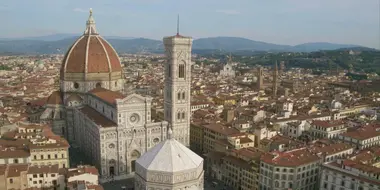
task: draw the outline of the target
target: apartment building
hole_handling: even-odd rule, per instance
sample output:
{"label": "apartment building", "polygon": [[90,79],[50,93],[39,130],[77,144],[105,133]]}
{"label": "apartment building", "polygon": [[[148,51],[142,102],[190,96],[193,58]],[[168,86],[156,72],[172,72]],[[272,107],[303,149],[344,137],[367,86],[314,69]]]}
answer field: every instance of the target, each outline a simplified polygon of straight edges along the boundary
{"label": "apartment building", "polygon": [[266,153],[261,157],[260,170],[260,176],[259,183],[260,189],[265,190],[277,190],[290,189],[311,190],[318,189],[319,173],[319,166],[322,161],[320,157],[313,153],[312,153],[305,148],[304,148],[283,152],[276,152]]}
{"label": "apartment building", "polygon": [[340,120],[335,120],[325,121],[319,120],[316,120],[312,121],[309,132],[310,134],[314,139],[327,138],[329,139],[338,138],[338,134],[339,135],[347,131],[347,129],[344,124],[344,121]]}
{"label": "apartment building", "polygon": [[0,163],[6,164],[17,163],[30,163],[34,165],[57,165],[61,168],[69,167],[69,145],[67,141],[63,138],[54,134],[51,129],[48,125],[26,124],[19,124],[18,129],[4,134],[4,137],[8,140],[0,140],[0,147],[9,154],[0,155]]}
{"label": "apartment building", "polygon": [[240,133],[238,134],[228,135],[226,139],[220,139],[215,141],[215,147],[214,145],[215,151],[225,152],[224,151],[231,149],[237,149],[253,147],[255,146],[254,142],[255,136],[252,134],[244,133]]}
{"label": "apartment building", "polygon": [[[48,189],[65,190],[77,190],[94,189],[99,190],[103,188],[98,184],[98,172],[96,168],[91,166],[78,166],[78,168],[66,169],[68,168],[59,168],[58,164],[54,165],[36,166],[29,164],[9,164],[5,165],[0,165],[0,190],[13,190],[17,189],[22,190]],[[72,184],[84,184],[83,188],[77,185]]]}
{"label": "apartment building", "polygon": [[328,190],[332,189],[339,190],[373,190],[380,189],[380,168],[362,163],[363,162],[347,159],[340,159],[333,162],[328,162],[322,165],[322,170],[320,186],[320,190]]}
{"label": "apartment building", "polygon": [[218,123],[211,123],[213,124],[204,125],[204,137],[203,148],[204,148],[203,152],[206,153],[210,152],[215,150],[215,146],[218,140],[225,139],[227,139],[228,136],[242,134],[237,129],[224,125],[226,124]]}
{"label": "apartment building", "polygon": [[192,122],[190,125],[190,149],[199,155],[201,155],[203,152],[204,131],[201,120],[197,122]]}
{"label": "apartment building", "polygon": [[50,187],[58,189],[64,189],[65,185],[65,179],[63,175],[59,173],[59,166],[57,163],[56,165],[34,166],[29,166],[28,170],[27,171],[26,178],[28,183],[28,187],[30,188],[34,187],[35,188],[46,188]]}
{"label": "apartment building", "polygon": [[260,164],[260,157],[264,152],[257,149],[250,147],[252,148],[246,148],[227,150],[224,152],[220,152],[214,151],[206,154],[206,174],[210,176],[215,179],[221,180],[225,185],[233,189],[250,190],[258,190],[259,188],[258,184]]}
{"label": "apartment building", "polygon": [[369,125],[365,125],[347,132],[343,133],[338,136],[338,139],[350,144],[354,146],[359,149],[363,149],[375,146],[379,146],[380,144],[380,125],[376,124],[371,124]]}

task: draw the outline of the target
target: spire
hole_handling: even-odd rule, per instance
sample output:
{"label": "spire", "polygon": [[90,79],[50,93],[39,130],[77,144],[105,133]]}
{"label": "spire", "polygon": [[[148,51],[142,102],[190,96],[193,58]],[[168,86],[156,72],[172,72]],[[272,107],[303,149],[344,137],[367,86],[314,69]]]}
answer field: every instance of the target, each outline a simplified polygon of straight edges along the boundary
{"label": "spire", "polygon": [[179,13],[177,16],[177,34],[175,35],[180,36],[179,31]]}
{"label": "spire", "polygon": [[93,14],[92,8],[90,8],[89,15],[89,17],[86,23],[86,29],[84,33],[86,35],[91,35],[98,34],[96,30],[95,20],[94,19],[92,14]]}

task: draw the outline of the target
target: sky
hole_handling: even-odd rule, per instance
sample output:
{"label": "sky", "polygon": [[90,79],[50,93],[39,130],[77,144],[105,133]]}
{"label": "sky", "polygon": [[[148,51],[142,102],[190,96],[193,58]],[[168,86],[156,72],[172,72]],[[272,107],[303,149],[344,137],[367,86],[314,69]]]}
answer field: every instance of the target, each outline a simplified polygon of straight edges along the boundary
{"label": "sky", "polygon": [[0,38],[6,38],[40,36],[61,33],[72,33],[79,34],[84,31],[90,8],[92,8],[98,31],[102,36],[142,37],[161,40],[163,36],[175,35],[177,15],[180,14],[180,33],[187,36],[191,36],[196,39],[205,37],[228,36],[241,37],[271,43],[293,45],[310,42],[325,42],[360,45],[380,49],[380,0],[0,0],[0,21],[1,25]]}

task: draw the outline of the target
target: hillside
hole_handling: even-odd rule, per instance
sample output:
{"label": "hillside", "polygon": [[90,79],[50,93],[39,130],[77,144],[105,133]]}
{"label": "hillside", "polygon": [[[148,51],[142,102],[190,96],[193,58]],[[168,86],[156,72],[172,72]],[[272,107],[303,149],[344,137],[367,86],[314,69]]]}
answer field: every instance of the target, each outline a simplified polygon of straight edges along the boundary
{"label": "hillside", "polygon": [[[201,38],[193,41],[193,48],[194,52],[211,52],[215,51],[232,52],[261,51],[284,52],[309,52],[321,50],[331,50],[355,47],[361,47],[356,45],[335,44],[329,43],[323,43],[319,42],[315,43],[307,43],[294,46],[285,45],[281,45],[263,42],[237,37],[211,37],[209,38]],[[0,53],[4,53],[6,52],[18,54],[18,53],[29,54],[48,54],[64,52],[70,47],[78,37],[71,35],[49,35],[51,36],[16,39],[0,39]],[[118,52],[123,53],[152,52],[163,52],[163,46],[162,41],[143,38],[138,38],[118,37],[115,36],[111,37],[105,37],[114,47]]]}

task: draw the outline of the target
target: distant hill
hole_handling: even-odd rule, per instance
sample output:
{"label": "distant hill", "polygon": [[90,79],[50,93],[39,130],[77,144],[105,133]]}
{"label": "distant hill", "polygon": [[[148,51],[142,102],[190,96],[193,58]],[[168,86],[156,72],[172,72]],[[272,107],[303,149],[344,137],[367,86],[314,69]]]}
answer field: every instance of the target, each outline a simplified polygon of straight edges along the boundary
{"label": "distant hill", "polygon": [[[262,51],[285,52],[309,52],[321,50],[329,50],[353,48],[366,48],[356,45],[335,44],[322,42],[312,43],[307,43],[294,46],[285,45],[281,45],[263,42],[237,37],[212,37],[208,38],[201,38],[193,41],[193,52],[213,52],[217,51],[230,52],[253,52]],[[13,39],[0,39],[0,53],[4,53],[7,52],[19,54],[19,53],[26,54],[50,54],[64,52],[71,46],[80,35],[78,34],[56,34],[54,35],[36,37]],[[162,41],[143,38],[122,37],[114,36],[105,36],[104,38],[110,42],[119,53],[154,52],[163,52],[163,45]]]}
{"label": "distant hill", "polygon": [[[64,33],[60,33],[58,34],[54,34],[43,36],[30,37],[14,38],[0,38],[1,41],[5,41],[24,40],[28,40],[45,41],[57,41],[66,39],[71,38],[76,38],[82,35],[80,34],[72,34]],[[128,37],[110,36],[106,36],[103,38],[110,39],[133,39],[133,37]]]}
{"label": "distant hill", "polygon": [[328,50],[345,49],[355,47],[362,47],[358,45],[340,44],[335,44],[324,42],[316,42],[314,43],[306,43],[297,45],[292,47],[293,49],[293,51],[300,52],[309,52],[323,50]]}

